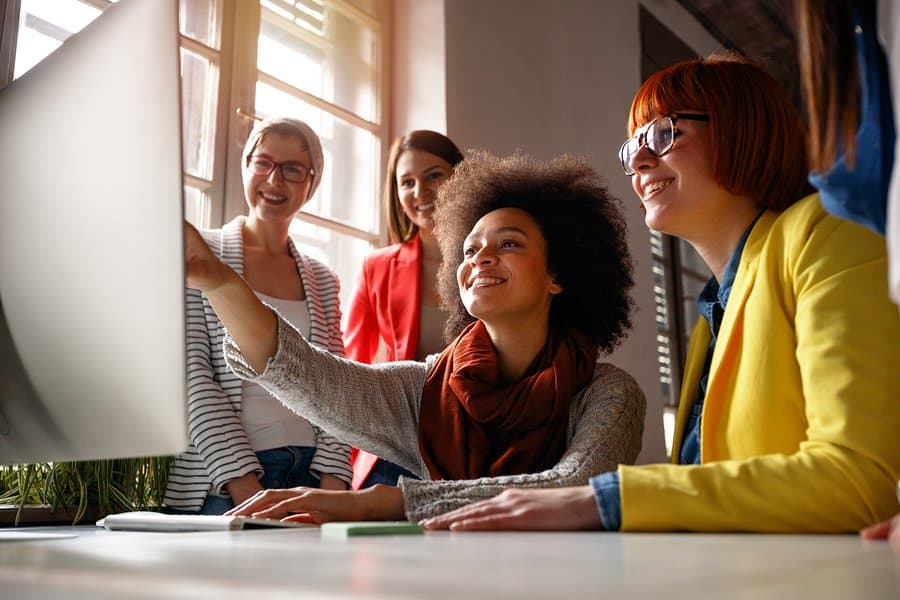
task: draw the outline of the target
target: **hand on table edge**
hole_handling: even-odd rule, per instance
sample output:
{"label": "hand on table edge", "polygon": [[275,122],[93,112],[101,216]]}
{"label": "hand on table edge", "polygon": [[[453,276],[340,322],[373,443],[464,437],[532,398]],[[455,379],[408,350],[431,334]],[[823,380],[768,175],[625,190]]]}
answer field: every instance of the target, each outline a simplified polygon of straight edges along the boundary
{"label": "hand on table edge", "polygon": [[404,520],[405,516],[402,491],[398,487],[381,485],[359,491],[331,490],[303,487],[263,490],[225,514],[233,516],[251,516],[309,523],[322,523],[332,521],[389,521]]}
{"label": "hand on table edge", "polygon": [[509,530],[532,531],[602,530],[602,522],[591,485],[575,487],[543,489],[532,488],[526,489],[510,488],[493,498],[468,505],[439,516],[423,520],[420,524],[427,530],[476,531]]}

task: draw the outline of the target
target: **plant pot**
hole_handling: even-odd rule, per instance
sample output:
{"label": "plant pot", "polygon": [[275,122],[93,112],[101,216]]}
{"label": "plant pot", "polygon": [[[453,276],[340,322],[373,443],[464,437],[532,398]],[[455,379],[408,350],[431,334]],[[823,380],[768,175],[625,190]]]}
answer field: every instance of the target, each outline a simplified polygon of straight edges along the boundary
{"label": "plant pot", "polygon": [[[75,519],[77,512],[77,507],[59,507],[55,510],[49,505],[30,504],[23,506],[20,515],[18,506],[9,504],[0,504],[0,527],[31,526],[60,525],[75,525],[92,524],[106,515],[96,506],[88,506],[82,518],[76,523]],[[16,521],[17,513],[19,516],[17,525]]]}

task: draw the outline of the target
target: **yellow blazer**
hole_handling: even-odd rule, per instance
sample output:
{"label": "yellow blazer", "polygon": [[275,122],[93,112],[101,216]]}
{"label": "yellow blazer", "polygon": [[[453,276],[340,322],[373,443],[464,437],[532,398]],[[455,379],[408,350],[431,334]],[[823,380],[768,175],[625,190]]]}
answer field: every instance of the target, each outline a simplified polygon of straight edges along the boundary
{"label": "yellow blazer", "polygon": [[[662,530],[810,532],[851,532],[897,513],[896,486],[900,473],[900,312],[888,298],[885,240],[861,226],[826,214],[815,194],[780,213],[766,211],[753,228],[744,248],[711,363],[707,393],[702,412],[700,439],[702,465],[620,466],[623,530]],[[702,317],[692,331],[672,454],[677,460],[689,410],[696,400],[710,331]]]}

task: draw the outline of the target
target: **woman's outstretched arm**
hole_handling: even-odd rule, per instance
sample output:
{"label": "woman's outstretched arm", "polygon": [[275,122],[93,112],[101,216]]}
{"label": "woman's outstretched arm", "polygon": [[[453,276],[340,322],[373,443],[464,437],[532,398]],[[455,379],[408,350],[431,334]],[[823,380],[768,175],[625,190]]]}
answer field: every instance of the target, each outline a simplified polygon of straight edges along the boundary
{"label": "woman's outstretched arm", "polygon": [[274,355],[277,347],[276,318],[272,311],[261,302],[252,290],[239,275],[215,256],[195,228],[186,221],[185,226],[185,267],[188,287],[200,290],[205,294],[214,310],[230,335],[240,348],[244,357],[257,372],[263,372],[269,358]]}

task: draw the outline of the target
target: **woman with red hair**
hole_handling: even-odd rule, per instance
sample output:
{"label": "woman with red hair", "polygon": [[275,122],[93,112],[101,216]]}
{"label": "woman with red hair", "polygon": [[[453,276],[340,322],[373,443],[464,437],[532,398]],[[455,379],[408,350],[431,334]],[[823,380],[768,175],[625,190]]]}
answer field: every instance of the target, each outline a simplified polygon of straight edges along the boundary
{"label": "woman with red hair", "polygon": [[641,86],[631,106],[627,138],[618,155],[645,212],[646,226],[686,240],[698,251],[714,275],[698,299],[701,316],[692,332],[676,425],[672,463],[667,465],[625,466],[593,478],[588,486],[547,490],[513,490],[426,521],[428,529],[585,529],[804,532],[850,532],[895,513],[894,485],[900,475],[900,405],[896,400],[900,319],[887,294],[885,246],[881,237],[860,225],[827,214],[817,195],[808,195],[805,131],[784,90],[760,69],[733,57],[715,57],[681,63],[655,74]]}

